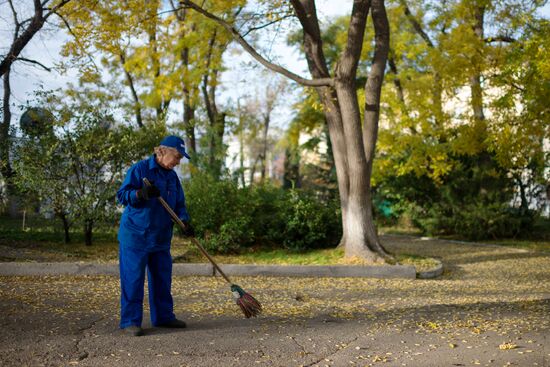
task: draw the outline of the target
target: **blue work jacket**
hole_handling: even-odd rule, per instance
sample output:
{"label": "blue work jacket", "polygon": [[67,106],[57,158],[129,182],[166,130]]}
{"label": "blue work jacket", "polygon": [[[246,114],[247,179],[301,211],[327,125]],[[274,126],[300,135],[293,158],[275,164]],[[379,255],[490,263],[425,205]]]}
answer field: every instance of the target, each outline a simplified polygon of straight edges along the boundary
{"label": "blue work jacket", "polygon": [[121,220],[118,235],[119,243],[123,246],[155,251],[169,248],[172,236],[173,224],[171,217],[158,199],[154,198],[149,200],[139,199],[136,194],[144,186],[143,177],[147,178],[151,182],[160,190],[161,197],[166,201],[182,221],[189,221],[189,215],[186,208],[184,192],[179,179],[175,171],[162,168],[156,161],[154,154],[150,157],[135,164],[128,170],[125,179],[117,193],[118,200],[125,208]]}

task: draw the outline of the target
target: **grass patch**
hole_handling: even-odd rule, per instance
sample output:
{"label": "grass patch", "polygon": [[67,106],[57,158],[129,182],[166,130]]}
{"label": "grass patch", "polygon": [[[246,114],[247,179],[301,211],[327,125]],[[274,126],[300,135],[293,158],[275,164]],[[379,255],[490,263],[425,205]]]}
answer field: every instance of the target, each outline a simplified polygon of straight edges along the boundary
{"label": "grass patch", "polygon": [[[294,252],[282,249],[272,249],[268,250],[260,249],[251,249],[238,254],[230,255],[223,254],[215,255],[215,260],[221,264],[246,264],[269,265],[363,265],[367,263],[359,259],[348,259],[344,257],[344,250],[340,248],[333,249],[318,249],[300,252]],[[432,258],[428,258],[416,255],[404,254],[396,254],[397,263],[407,265],[412,265],[416,267],[417,272],[429,270],[437,266],[438,262]],[[194,248],[190,247],[192,244],[184,245],[187,250],[180,250],[180,258],[183,262],[200,263],[206,262],[206,260],[200,252]]]}
{"label": "grass patch", "polygon": [[0,244],[4,252],[0,261],[80,261],[109,262],[118,260],[118,242],[116,238],[116,230],[111,226],[98,226],[93,235],[93,246],[84,245],[84,236],[81,229],[76,226],[70,230],[71,243],[63,243],[64,235],[60,222],[55,219],[47,219],[40,216],[31,215],[26,218],[24,228],[22,218],[11,218],[6,216],[0,217]]}
{"label": "grass patch", "polygon": [[492,244],[523,249],[540,252],[545,252],[550,253],[550,241],[546,240],[540,240],[518,239],[502,239],[500,240],[492,240],[482,241],[482,243]]}
{"label": "grass patch", "polygon": [[423,235],[422,231],[420,229],[410,226],[380,226],[379,225],[378,230],[381,235],[402,235],[419,236]]}

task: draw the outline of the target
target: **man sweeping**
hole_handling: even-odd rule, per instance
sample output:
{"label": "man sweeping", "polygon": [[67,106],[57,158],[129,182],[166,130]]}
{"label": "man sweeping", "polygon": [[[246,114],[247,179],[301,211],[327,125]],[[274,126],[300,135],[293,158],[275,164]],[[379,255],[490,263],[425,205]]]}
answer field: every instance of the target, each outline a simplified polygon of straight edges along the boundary
{"label": "man sweeping", "polygon": [[[177,319],[173,311],[173,301],[171,293],[172,261],[170,250],[173,226],[173,220],[157,198],[162,197],[185,225],[185,235],[193,236],[194,232],[189,222],[190,218],[186,208],[184,192],[178,177],[173,169],[178,165],[183,157],[190,158],[185,149],[184,141],[176,136],[168,136],[160,142],[160,146],[156,147],[152,156],[133,165],[129,170],[117,194],[118,201],[125,207],[121,220],[118,234],[121,290],[121,311],[120,328],[134,336],[143,336],[142,326],[145,270],[147,269],[151,323],[155,327],[186,328],[185,322]],[[144,185],[144,178],[150,181],[151,185]]]}

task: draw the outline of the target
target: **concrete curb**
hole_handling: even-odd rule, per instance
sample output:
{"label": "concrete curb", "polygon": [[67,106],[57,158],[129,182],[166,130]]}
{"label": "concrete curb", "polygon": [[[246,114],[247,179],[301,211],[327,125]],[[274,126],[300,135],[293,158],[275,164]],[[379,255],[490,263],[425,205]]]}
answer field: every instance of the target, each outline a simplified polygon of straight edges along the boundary
{"label": "concrete curb", "polygon": [[422,272],[418,272],[417,277],[417,278],[422,279],[433,279],[443,274],[443,265],[441,261],[436,259],[434,259],[438,264],[433,268],[429,270]]}
{"label": "concrete curb", "polygon": [[358,266],[336,265],[332,266],[304,265],[245,265],[227,264],[221,268],[227,275],[248,276],[258,275],[271,276],[300,276],[305,277],[309,276],[330,277],[358,277],[381,278],[401,278],[412,279],[416,278],[416,272],[414,266],[403,265],[379,266]]}
{"label": "concrete curb", "polygon": [[[220,267],[227,275],[242,276],[291,276],[314,277],[356,277],[379,278],[393,278],[416,279],[416,272],[414,266],[408,265],[354,266],[339,265],[331,266],[302,266],[296,265],[292,266],[276,265],[248,265],[226,264]],[[0,276],[29,276],[52,275],[119,275],[118,264],[72,263],[61,263],[0,262]],[[210,264],[173,264],[173,275],[196,276],[214,276],[214,267]]]}

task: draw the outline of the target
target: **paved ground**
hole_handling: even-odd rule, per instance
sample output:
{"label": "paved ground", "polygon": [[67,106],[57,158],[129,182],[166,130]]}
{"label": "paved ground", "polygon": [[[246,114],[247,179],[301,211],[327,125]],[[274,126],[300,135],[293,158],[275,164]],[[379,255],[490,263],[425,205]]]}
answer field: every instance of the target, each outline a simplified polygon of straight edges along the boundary
{"label": "paved ground", "polygon": [[250,366],[260,365],[281,366],[550,366],[550,256],[497,247],[481,247],[447,242],[387,237],[388,247],[441,258],[446,266],[443,276],[436,280],[393,280],[342,278],[285,278],[249,277],[233,279],[257,297],[265,307],[264,316],[246,321],[232,302],[229,290],[219,279],[200,277],[175,277],[173,287],[177,314],[189,322],[189,328],[181,331],[150,328],[146,322],[146,336],[138,338],[125,336],[117,328],[118,302],[118,278],[107,276],[0,277],[0,366],[7,366]]}

